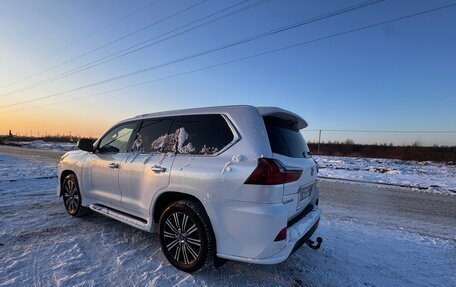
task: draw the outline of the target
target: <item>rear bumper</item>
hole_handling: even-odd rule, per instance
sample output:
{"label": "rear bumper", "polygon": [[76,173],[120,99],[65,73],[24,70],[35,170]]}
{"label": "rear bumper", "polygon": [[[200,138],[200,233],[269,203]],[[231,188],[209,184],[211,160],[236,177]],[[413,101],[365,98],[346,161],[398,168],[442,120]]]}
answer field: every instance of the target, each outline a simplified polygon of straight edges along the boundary
{"label": "rear bumper", "polygon": [[298,249],[311,237],[318,227],[321,211],[321,210],[318,206],[314,206],[312,210],[304,217],[292,225],[287,228],[287,239],[279,242],[273,242],[258,257],[247,257],[223,254],[218,253],[217,256],[228,259],[233,260],[251,263],[262,264],[276,264],[284,261],[293,253]]}
{"label": "rear bumper", "polygon": [[297,251],[301,246],[307,242],[314,233],[318,227],[319,223],[319,218],[317,221],[312,227],[309,231],[307,231],[305,235],[296,242],[292,250],[290,255]]}

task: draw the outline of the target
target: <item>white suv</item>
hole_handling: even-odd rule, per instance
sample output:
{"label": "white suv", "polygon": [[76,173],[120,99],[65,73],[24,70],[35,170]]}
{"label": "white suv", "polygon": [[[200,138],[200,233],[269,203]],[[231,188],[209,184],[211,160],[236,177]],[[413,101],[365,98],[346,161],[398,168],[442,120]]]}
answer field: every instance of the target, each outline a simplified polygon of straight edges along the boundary
{"label": "white suv", "polygon": [[164,112],[142,115],[122,121],[114,126],[94,143],[87,139],[81,139],[78,143],[79,150],[66,153],[61,159],[59,166],[59,184],[57,194],[63,197],[65,208],[70,215],[80,216],[92,210],[148,232],[157,232],[164,254],[172,265],[183,271],[194,272],[207,264],[227,259],[260,264],[272,264],[282,262],[307,241],[317,228],[320,216],[318,204],[319,191],[316,186],[317,170],[315,163],[309,155],[307,146],[300,132],[308,124],[300,116],[280,108],[243,106],[224,106]]}

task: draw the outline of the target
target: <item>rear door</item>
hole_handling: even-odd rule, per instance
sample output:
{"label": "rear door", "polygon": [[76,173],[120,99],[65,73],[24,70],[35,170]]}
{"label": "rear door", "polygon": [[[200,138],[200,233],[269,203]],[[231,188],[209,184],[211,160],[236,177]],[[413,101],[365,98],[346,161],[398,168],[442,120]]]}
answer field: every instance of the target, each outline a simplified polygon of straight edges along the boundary
{"label": "rear door", "polygon": [[119,179],[120,188],[122,195],[122,202],[123,208],[133,215],[143,218],[147,218],[151,215],[149,211],[151,201],[156,193],[169,185],[170,172],[175,158],[172,143],[173,135],[169,135],[169,130],[173,121],[171,117],[149,119],[143,121],[131,144],[128,155],[122,161]]}
{"label": "rear door", "polygon": [[319,196],[315,185],[317,177],[316,166],[314,161],[309,155],[309,151],[306,143],[300,131],[295,129],[295,125],[286,120],[277,117],[269,116],[264,116],[264,120],[274,158],[280,161],[283,165],[289,169],[297,168],[302,169],[302,174],[298,181],[284,184],[284,198],[283,202],[287,202],[287,208],[289,219],[300,212]]}
{"label": "rear door", "polygon": [[222,183],[226,191],[232,183],[224,174],[223,170],[226,163],[231,161],[232,157],[229,152],[224,152],[230,145],[235,140],[235,136],[224,117],[219,114],[202,114],[200,115],[191,115],[183,116],[174,122],[171,131],[175,136],[176,157],[173,165],[170,185],[176,187],[180,187],[187,192],[190,192],[200,198],[207,198],[216,201],[225,196],[220,188]]}

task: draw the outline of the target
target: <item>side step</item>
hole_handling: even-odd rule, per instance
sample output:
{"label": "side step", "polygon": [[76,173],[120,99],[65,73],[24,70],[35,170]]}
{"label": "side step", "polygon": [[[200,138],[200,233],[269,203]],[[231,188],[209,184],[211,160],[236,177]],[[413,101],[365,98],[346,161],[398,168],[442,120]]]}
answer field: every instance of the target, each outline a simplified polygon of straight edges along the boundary
{"label": "side step", "polygon": [[147,221],[136,217],[114,209],[112,209],[103,205],[96,204],[92,204],[88,206],[92,210],[98,213],[102,214],[111,218],[119,221],[134,227],[148,232],[151,232],[151,228],[150,224],[147,223]]}

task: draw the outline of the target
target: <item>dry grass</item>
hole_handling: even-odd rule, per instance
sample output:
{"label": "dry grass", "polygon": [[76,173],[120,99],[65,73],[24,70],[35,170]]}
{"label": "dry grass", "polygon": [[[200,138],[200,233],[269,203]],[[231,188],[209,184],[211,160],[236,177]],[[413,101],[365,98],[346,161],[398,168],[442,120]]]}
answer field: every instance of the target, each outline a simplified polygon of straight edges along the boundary
{"label": "dry grass", "polygon": [[[417,146],[419,145],[405,146],[377,145],[366,145],[339,143],[325,143],[320,145],[320,155],[343,156],[368,157],[373,158],[389,158],[405,160],[428,161],[446,162],[452,164],[456,164],[456,146],[450,147],[443,147],[439,146],[429,147]],[[314,143],[308,143],[309,147],[312,154],[317,154],[318,144]]]}

